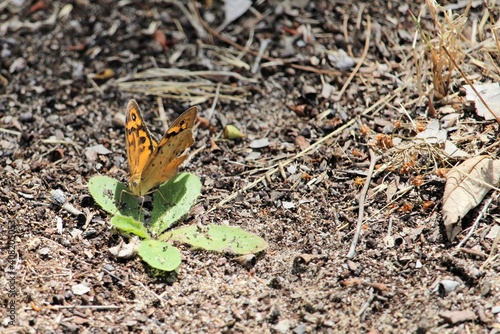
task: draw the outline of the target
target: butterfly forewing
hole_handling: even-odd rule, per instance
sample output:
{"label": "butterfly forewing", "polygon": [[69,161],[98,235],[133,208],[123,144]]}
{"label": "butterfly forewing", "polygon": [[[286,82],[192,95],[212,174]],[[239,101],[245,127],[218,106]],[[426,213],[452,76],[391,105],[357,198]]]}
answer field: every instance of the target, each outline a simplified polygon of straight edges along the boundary
{"label": "butterfly forewing", "polygon": [[127,109],[128,109],[126,121],[126,144],[129,168],[131,177],[142,172],[151,154],[155,151],[158,144],[156,140],[147,127],[144,121],[138,105],[135,100],[130,100]]}

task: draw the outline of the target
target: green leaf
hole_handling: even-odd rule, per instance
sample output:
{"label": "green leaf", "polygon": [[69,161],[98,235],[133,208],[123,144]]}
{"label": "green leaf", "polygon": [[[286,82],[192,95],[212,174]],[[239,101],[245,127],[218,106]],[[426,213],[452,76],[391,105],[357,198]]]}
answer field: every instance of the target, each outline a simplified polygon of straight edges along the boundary
{"label": "green leaf", "polygon": [[138,217],[140,208],[136,196],[130,193],[127,187],[122,183],[113,178],[106,176],[99,175],[91,178],[88,183],[90,193],[96,202],[106,211],[111,214],[119,214],[123,216],[130,216],[137,220],[141,220]]}
{"label": "green leaf", "polygon": [[111,224],[122,231],[127,233],[136,235],[142,238],[149,238],[148,232],[146,228],[139,222],[133,218],[119,215],[114,215],[111,220]]}
{"label": "green leaf", "polygon": [[152,267],[160,270],[167,271],[172,271],[177,270],[181,263],[181,254],[179,250],[175,247],[168,243],[152,239],[147,240],[143,240],[140,245],[138,249],[138,253],[141,258]]}
{"label": "green leaf", "polygon": [[157,191],[153,194],[153,207],[150,226],[153,234],[157,235],[168,229],[177,221],[187,214],[188,214],[191,208],[194,204],[201,193],[201,182],[197,176],[189,173],[181,173],[160,186]]}
{"label": "green leaf", "polygon": [[165,233],[161,235],[160,240],[178,241],[189,244],[194,247],[212,251],[226,252],[233,254],[247,254],[260,252],[266,249],[268,245],[265,240],[256,235],[246,231],[238,227],[234,227],[223,225],[217,225],[211,224],[205,227],[199,228],[195,225],[179,228]]}

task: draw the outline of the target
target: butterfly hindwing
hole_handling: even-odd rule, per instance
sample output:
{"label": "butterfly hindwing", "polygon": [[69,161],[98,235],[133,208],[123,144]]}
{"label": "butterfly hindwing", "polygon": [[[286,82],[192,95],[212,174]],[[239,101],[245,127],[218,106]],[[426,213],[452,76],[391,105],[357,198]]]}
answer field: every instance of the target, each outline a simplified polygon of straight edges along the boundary
{"label": "butterfly hindwing", "polygon": [[194,143],[192,128],[196,119],[199,107],[195,106],[189,109],[177,118],[167,131],[158,144],[157,148],[153,153],[144,168],[141,181],[141,189],[145,192],[169,179],[177,174],[178,167],[185,159],[187,155],[181,155],[184,151]]}

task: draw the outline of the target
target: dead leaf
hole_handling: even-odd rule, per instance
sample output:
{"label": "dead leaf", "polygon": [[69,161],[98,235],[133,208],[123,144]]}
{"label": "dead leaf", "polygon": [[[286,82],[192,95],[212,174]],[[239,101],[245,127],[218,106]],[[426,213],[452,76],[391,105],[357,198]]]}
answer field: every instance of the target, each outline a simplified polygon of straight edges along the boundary
{"label": "dead leaf", "polygon": [[199,127],[203,129],[207,129],[210,128],[211,125],[209,120],[207,118],[199,116],[197,119],[198,123],[199,123]]}
{"label": "dead leaf", "polygon": [[251,141],[249,145],[250,148],[256,149],[266,147],[270,145],[268,138],[262,138],[260,139],[256,139]]}
{"label": "dead leaf", "polygon": [[440,129],[440,125],[439,120],[435,119],[433,120],[427,124],[427,127],[423,131],[418,133],[415,137],[417,139],[425,139],[427,143],[433,144],[438,143],[442,143],[446,141],[447,135],[447,131],[442,129]]}
{"label": "dead leaf", "polygon": [[299,147],[302,150],[304,150],[310,146],[310,144],[308,140],[303,136],[300,136],[300,135],[295,138],[295,142]]}
{"label": "dead leaf", "polygon": [[28,13],[28,15],[30,15],[38,11],[39,11],[43,10],[47,8],[47,4],[44,0],[40,0],[36,2],[29,8]]}
{"label": "dead leaf", "polygon": [[288,106],[291,110],[295,112],[298,117],[305,117],[306,115],[306,111],[305,113],[306,107],[305,103],[300,105],[292,106]]}
{"label": "dead leaf", "polygon": [[444,218],[444,223],[448,239],[452,241],[461,230],[461,226],[457,224],[469,211],[478,205],[493,186],[497,186],[500,180],[500,160],[494,160],[486,156],[479,156],[467,160],[458,166],[450,170],[446,176],[447,180],[443,197],[442,213]]}
{"label": "dead leaf", "polygon": [[[496,83],[489,83],[477,85],[474,85],[474,87],[478,92],[486,103],[497,117],[500,116],[500,102],[498,96],[500,93],[500,88],[499,84],[495,82]],[[470,85],[464,85],[466,92],[466,100],[474,102],[476,107],[476,112],[478,116],[484,117],[485,120],[492,120],[496,118],[486,107],[473,90]]]}
{"label": "dead leaf", "polygon": [[169,49],[168,42],[165,34],[163,30],[159,29],[157,29],[153,34],[153,38],[157,43],[161,45],[165,52],[167,52]]}
{"label": "dead leaf", "polygon": [[213,138],[210,138],[210,151],[212,152],[216,152],[214,151],[220,152],[221,150],[222,149],[218,146]]}
{"label": "dead leaf", "polygon": [[224,0],[224,8],[225,18],[224,23],[217,30],[222,31],[227,25],[236,20],[248,10],[252,6],[252,2],[249,0]]}
{"label": "dead leaf", "polygon": [[71,287],[72,292],[76,295],[80,295],[78,296],[85,294],[90,291],[90,288],[87,286],[83,284],[76,284]]}
{"label": "dead leaf", "polygon": [[485,237],[486,238],[490,239],[495,240],[500,233],[500,225],[495,225],[493,226],[492,226],[489,232]]}
{"label": "dead leaf", "polygon": [[89,147],[85,150],[85,154],[89,162],[90,161],[96,161],[98,155],[104,155],[112,153],[112,151],[111,151],[101,144],[100,144],[93,146]]}
{"label": "dead leaf", "polygon": [[470,155],[466,152],[458,148],[455,144],[448,140],[446,140],[444,149],[445,153],[451,157],[458,158],[464,158],[469,156]]}

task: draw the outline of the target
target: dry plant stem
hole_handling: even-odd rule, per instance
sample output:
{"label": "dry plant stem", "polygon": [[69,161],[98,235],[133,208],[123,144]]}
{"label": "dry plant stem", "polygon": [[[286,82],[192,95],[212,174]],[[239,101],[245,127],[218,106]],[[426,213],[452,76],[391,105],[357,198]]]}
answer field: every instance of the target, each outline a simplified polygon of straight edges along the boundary
{"label": "dry plant stem", "polygon": [[86,217],[84,213],[77,209],[72,205],[68,203],[65,195],[63,191],[59,189],[54,189],[56,190],[51,191],[50,198],[51,202],[54,204],[59,206],[66,211],[71,214],[77,217],[83,217],[79,219],[86,220]]}
{"label": "dry plant stem", "polygon": [[[199,21],[208,32],[215,37],[220,40],[240,50],[248,53],[253,55],[257,57],[258,53],[246,47],[240,45],[225,37],[221,35],[214,29],[213,29],[205,22],[198,15]],[[333,76],[342,74],[345,72],[339,71],[323,70],[315,68],[310,66],[306,66],[295,64],[288,65],[293,68],[315,73],[320,74],[333,75]],[[284,65],[288,62],[286,60],[274,58],[268,56],[262,55],[262,59],[272,62],[276,62],[278,64]]]}
{"label": "dry plant stem", "polygon": [[271,41],[271,39],[262,39],[260,45],[258,54],[255,59],[251,71],[251,73],[255,74],[258,71],[260,63],[264,54],[264,53],[268,46]]}
{"label": "dry plant stem", "polygon": [[499,230],[492,245],[489,255],[485,262],[481,265],[480,270],[484,270],[485,267],[490,263],[500,256],[500,254],[498,254],[495,256],[493,256],[493,255],[497,249],[498,245],[500,241],[500,230]]}
{"label": "dry plant stem", "polygon": [[111,305],[77,305],[59,306],[55,306],[51,305],[47,307],[47,308],[55,310],[72,309],[83,309],[104,310],[108,310],[119,309],[123,308],[121,306]]}
{"label": "dry plant stem", "polygon": [[1,132],[17,136],[19,139],[22,135],[21,132],[13,130],[6,129],[4,128],[0,128],[0,132]]}
{"label": "dry plant stem", "polygon": [[[356,119],[351,119],[350,121],[334,131],[322,138],[317,141],[310,146],[288,159],[282,162],[281,166],[284,167],[299,158],[303,156],[334,136],[340,133],[345,129],[349,127],[356,122]],[[228,196],[216,204],[206,212],[208,213],[212,212],[219,207],[229,202],[245,191],[252,188],[275,173],[279,171],[279,167],[275,167],[260,177],[250,184]],[[397,89],[391,94],[389,94],[382,98],[364,111],[361,115],[365,115],[369,114],[372,110],[377,108],[378,106],[383,105],[397,96],[401,92],[407,87],[403,86]],[[372,113],[374,115],[381,109],[379,109]]]}
{"label": "dry plant stem", "polygon": [[[372,213],[372,215],[366,218],[368,219],[365,220],[369,220],[376,216],[384,210],[389,207],[395,203],[401,198],[409,191],[415,187],[411,185],[397,192],[398,196],[392,199],[392,201],[388,203],[384,206]],[[339,228],[339,230],[343,230],[349,226],[349,223],[346,223]],[[380,156],[384,158],[384,155]],[[351,210],[351,208],[350,208],[346,210]],[[379,168],[377,172],[380,170]],[[350,233],[351,232],[347,233],[350,234]]]}
{"label": "dry plant stem", "polygon": [[101,87],[99,87],[90,75],[87,75],[87,78],[90,84],[94,87],[96,91],[100,93],[102,95],[104,95],[104,92]]}
{"label": "dry plant stem", "polygon": [[169,127],[168,126],[168,122],[166,116],[165,110],[163,104],[162,99],[159,95],[157,98],[158,109],[159,117],[162,123],[164,129],[167,131]]}
{"label": "dry plant stem", "polygon": [[143,290],[148,292],[149,293],[153,296],[157,298],[160,303],[161,306],[164,307],[164,302],[166,301],[152,290],[147,287],[141,282],[137,280],[133,280],[135,283],[141,287],[142,287]]}
{"label": "dry plant stem", "polygon": [[[488,12],[488,16],[490,20],[491,26],[491,31],[494,37],[495,44],[497,48],[497,52],[500,52],[500,43],[498,34],[496,26],[495,18],[493,16],[493,12],[491,8],[487,3],[488,2],[484,1],[484,5],[486,6]],[[496,1],[494,1],[490,4],[494,7]]]}
{"label": "dry plant stem", "polygon": [[[183,15],[189,19],[188,21],[189,21],[195,30],[197,34],[200,39],[205,39],[207,35],[205,31],[199,24],[195,18],[191,13],[184,5],[182,1],[172,1],[171,3],[175,5],[182,11]],[[197,6],[192,3],[188,3],[188,6],[192,9]]]}
{"label": "dry plant stem", "polygon": [[341,97],[358,71],[362,65],[367,55],[369,48],[370,44],[371,28],[371,20],[369,14],[367,17],[367,34],[365,42],[365,46],[361,57],[353,71],[351,73],[338,94],[338,99],[339,101]]}
{"label": "dry plant stem", "polygon": [[488,258],[488,255],[482,252],[473,249],[463,248],[459,248],[461,249],[457,249],[461,252],[472,255],[477,256],[484,258]]}
{"label": "dry plant stem", "polygon": [[[342,28],[343,33],[344,37],[343,35],[345,41],[349,41],[348,29],[348,25],[349,17],[347,14],[345,17],[344,15],[343,26],[342,24],[343,30]],[[347,51],[348,55],[352,58],[354,58],[352,51],[352,47],[351,43],[348,43],[347,46]]]}
{"label": "dry plant stem", "polygon": [[[493,199],[493,196],[487,200],[478,216],[476,218],[472,226],[471,227],[469,232],[456,247],[458,249],[463,247],[468,240],[473,234],[478,225],[482,218],[486,213],[486,212],[490,205]],[[497,196],[495,197],[498,197],[498,193]]]}
{"label": "dry plant stem", "polygon": [[[245,82],[250,82],[254,83],[258,80],[251,78],[244,77],[240,74],[235,72],[225,71],[217,71],[207,70],[191,71],[182,69],[168,68],[151,68],[116,80],[115,83],[119,84],[131,79],[148,79],[162,77],[179,77],[183,78],[192,77],[202,77],[224,76],[231,77],[237,80]],[[182,82],[182,84],[197,85],[204,85],[199,83],[188,83]],[[173,85],[178,85],[180,82],[169,82]],[[209,85],[209,82],[206,82],[205,85]]]}
{"label": "dry plant stem", "polygon": [[458,67],[458,66],[453,58],[450,54],[445,46],[443,46],[443,48],[450,60],[458,70],[463,78],[467,83],[473,90],[476,95],[481,101],[498,123],[500,124],[500,119],[491,109],[481,95],[476,89],[472,83],[467,77],[460,67]]}
{"label": "dry plant stem", "polygon": [[359,195],[359,207],[358,220],[355,233],[353,237],[350,249],[347,255],[348,259],[352,259],[356,254],[355,250],[359,237],[363,222],[364,212],[364,206],[367,192],[372,178],[376,162],[381,158],[376,155],[372,149],[369,149],[370,155],[370,164],[369,168],[363,189]]}
{"label": "dry plant stem", "polygon": [[364,304],[362,308],[360,310],[356,315],[359,317],[364,313],[374,299],[375,295],[374,294],[374,289],[372,288],[370,288],[370,294],[368,299]]}
{"label": "dry plant stem", "polygon": [[212,103],[211,107],[208,114],[207,119],[210,121],[214,114],[216,109],[215,108],[218,101],[219,96],[220,92],[221,83],[218,83],[216,89],[215,96]]}

